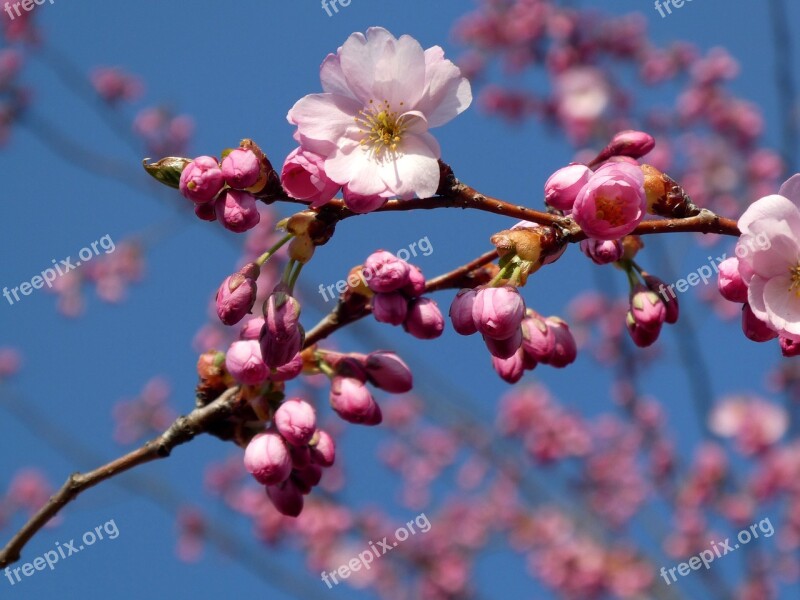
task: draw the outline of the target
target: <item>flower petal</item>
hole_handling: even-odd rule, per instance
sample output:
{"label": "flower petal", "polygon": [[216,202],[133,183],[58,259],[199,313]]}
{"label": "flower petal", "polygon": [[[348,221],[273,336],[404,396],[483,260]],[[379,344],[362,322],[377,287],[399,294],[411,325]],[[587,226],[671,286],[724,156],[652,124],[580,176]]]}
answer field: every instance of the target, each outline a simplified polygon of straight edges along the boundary
{"label": "flower petal", "polygon": [[751,227],[760,220],[786,220],[791,230],[800,232],[800,210],[790,201],[783,196],[776,194],[764,197],[751,204],[740,218],[738,222],[738,226],[742,233],[751,233]]}
{"label": "flower petal", "polygon": [[788,180],[783,183],[778,194],[792,201],[796,206],[800,206],[800,173],[798,173],[789,178]]}
{"label": "flower petal", "polygon": [[406,199],[416,195],[422,198],[434,195],[439,186],[440,172],[438,161],[440,154],[440,148],[434,137],[427,133],[406,135],[403,139],[400,150],[402,154],[395,162],[395,167],[392,171],[382,170],[387,186],[398,196]]}
{"label": "flower petal", "polygon": [[320,68],[320,77],[323,90],[328,93],[337,94],[357,100],[357,99],[350,88],[341,66],[340,57],[335,54],[329,54],[323,62]]}
{"label": "flower petal", "polygon": [[800,297],[793,291],[789,289],[791,278],[787,275],[770,279],[764,287],[764,299],[768,318],[767,322],[778,332],[786,331],[795,335],[800,334]]}
{"label": "flower petal", "polygon": [[[356,101],[337,94],[324,93],[308,95],[298,100],[286,116],[290,123],[297,125],[300,138],[306,138],[313,140],[337,144],[340,139],[346,137],[354,137],[359,130],[354,121],[354,116],[360,108]],[[317,148],[308,148],[316,152]]]}
{"label": "flower petal", "polygon": [[332,180],[342,185],[347,185],[353,193],[366,196],[378,194],[382,194],[388,190],[381,176],[381,166],[364,147],[354,140],[349,140],[338,148],[334,154],[325,163],[325,171]]}
{"label": "flower petal", "polygon": [[472,93],[469,81],[463,77],[459,68],[452,62],[444,58],[444,51],[439,45],[426,49],[424,54],[426,63],[425,82],[425,88],[421,98],[415,107],[426,115],[430,127],[437,127],[443,125],[468,108],[472,101]]}
{"label": "flower petal", "polygon": [[764,296],[764,291],[767,281],[759,276],[754,276],[750,281],[748,285],[748,303],[753,314],[761,321],[768,322],[768,318]]}
{"label": "flower petal", "polygon": [[360,33],[354,33],[345,42],[339,52],[341,67],[352,93],[366,106],[370,100],[378,102],[388,101],[393,110],[398,110],[403,101],[408,108],[415,106],[422,94],[425,83],[425,58],[423,49],[415,39],[405,35],[398,40],[384,28],[374,27],[367,30],[366,36]]}

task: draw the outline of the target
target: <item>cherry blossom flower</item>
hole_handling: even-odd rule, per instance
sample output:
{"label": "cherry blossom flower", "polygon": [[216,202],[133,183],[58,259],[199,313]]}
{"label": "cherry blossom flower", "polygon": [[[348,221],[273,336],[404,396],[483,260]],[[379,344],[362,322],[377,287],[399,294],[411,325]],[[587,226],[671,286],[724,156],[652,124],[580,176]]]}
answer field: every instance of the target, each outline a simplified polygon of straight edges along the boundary
{"label": "cherry blossom flower", "polygon": [[399,197],[405,199],[432,196],[438,187],[440,146],[428,130],[446,123],[465,110],[472,101],[470,84],[452,62],[445,59],[443,49],[437,46],[424,50],[416,40],[406,35],[398,39],[385,29],[376,27],[367,30],[366,34],[353,33],[337,52],[328,56],[321,66],[321,80],[324,93],[308,95],[298,101],[288,113],[287,119],[298,128],[297,133],[302,147],[325,157],[324,169],[328,177],[338,184],[346,185],[353,194],[364,196]]}
{"label": "cherry blossom flower", "polygon": [[777,333],[792,340],[800,341],[800,208],[800,173],[784,183],[779,193],[764,197],[755,202],[747,209],[737,223],[742,233],[737,244],[736,253],[739,258],[739,271],[748,288],[748,303],[753,314]]}

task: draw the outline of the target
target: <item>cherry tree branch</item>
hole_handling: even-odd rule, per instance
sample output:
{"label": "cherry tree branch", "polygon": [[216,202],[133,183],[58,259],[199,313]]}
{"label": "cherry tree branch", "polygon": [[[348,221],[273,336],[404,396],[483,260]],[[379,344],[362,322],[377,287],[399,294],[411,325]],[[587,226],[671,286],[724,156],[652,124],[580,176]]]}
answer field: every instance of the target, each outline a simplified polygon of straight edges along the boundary
{"label": "cherry tree branch", "polygon": [[233,414],[238,400],[239,387],[234,387],[227,390],[215,400],[204,406],[195,409],[189,415],[179,417],[165,432],[133,451],[87,473],[75,473],[70,476],[58,492],[20,529],[0,552],[0,569],[19,560],[23,549],[30,539],[68,504],[86,490],[140,465],[160,459],[168,457],[174,448],[193,439],[198,435],[207,431],[210,427]]}
{"label": "cherry tree branch", "polygon": [[[437,195],[425,198],[405,200],[390,200],[373,212],[401,212],[442,208],[472,209],[559,228],[565,235],[566,241],[572,243],[579,242],[587,237],[571,217],[543,211],[512,203],[484,194],[457,179],[448,165],[440,161],[441,181]],[[631,234],[640,235],[686,232],[709,233],[739,237],[740,233],[735,221],[717,215],[705,208],[695,216],[684,218],[656,218],[642,221]],[[316,210],[321,220],[334,223],[359,215],[348,208],[342,199],[334,199]],[[260,198],[267,203],[284,202],[309,205],[308,201],[295,199],[282,192],[270,191]]]}

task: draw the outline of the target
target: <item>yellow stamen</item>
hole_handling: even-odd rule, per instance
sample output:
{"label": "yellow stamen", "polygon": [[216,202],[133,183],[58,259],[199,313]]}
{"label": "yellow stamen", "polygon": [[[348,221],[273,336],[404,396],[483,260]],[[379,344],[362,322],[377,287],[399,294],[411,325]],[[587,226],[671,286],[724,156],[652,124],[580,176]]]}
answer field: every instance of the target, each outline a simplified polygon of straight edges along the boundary
{"label": "yellow stamen", "polygon": [[[370,99],[368,107],[360,111],[354,120],[365,134],[359,142],[365,150],[373,152],[374,156],[380,160],[384,151],[396,154],[407,126],[403,117],[397,111],[392,111],[389,102],[385,100],[380,105],[375,105],[374,101]],[[401,101],[400,106],[404,105]]]}

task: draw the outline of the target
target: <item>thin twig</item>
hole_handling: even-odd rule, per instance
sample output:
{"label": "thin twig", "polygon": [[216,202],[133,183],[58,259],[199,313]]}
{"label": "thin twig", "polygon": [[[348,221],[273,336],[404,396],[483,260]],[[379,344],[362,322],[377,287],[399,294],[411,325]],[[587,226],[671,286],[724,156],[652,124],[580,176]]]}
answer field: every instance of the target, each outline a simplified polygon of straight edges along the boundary
{"label": "thin twig", "polygon": [[173,448],[191,440],[210,426],[231,415],[238,396],[239,387],[234,387],[227,390],[213,402],[192,411],[189,415],[180,417],[162,434],[133,451],[85,474],[77,473],[70,476],[62,487],[14,536],[0,552],[0,569],[19,560],[22,550],[29,540],[70,502],[79,496],[84,491],[117,475],[140,465],[169,456]]}

